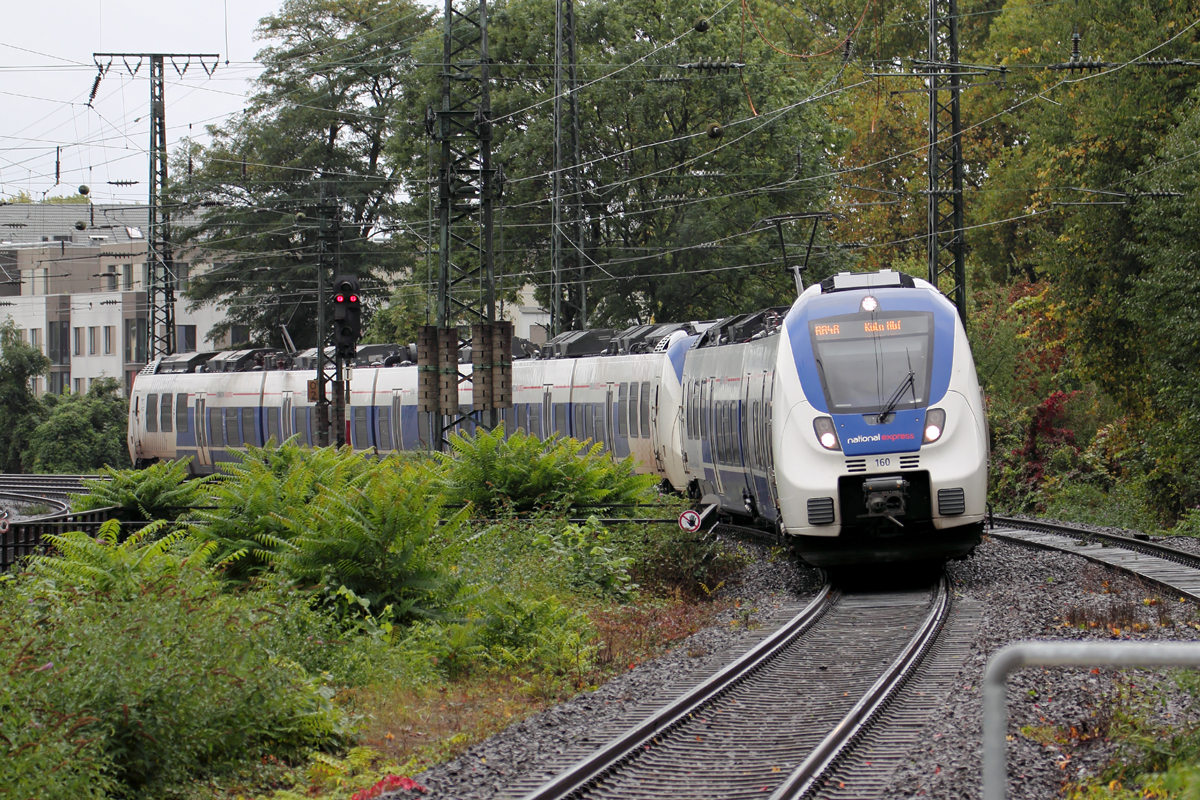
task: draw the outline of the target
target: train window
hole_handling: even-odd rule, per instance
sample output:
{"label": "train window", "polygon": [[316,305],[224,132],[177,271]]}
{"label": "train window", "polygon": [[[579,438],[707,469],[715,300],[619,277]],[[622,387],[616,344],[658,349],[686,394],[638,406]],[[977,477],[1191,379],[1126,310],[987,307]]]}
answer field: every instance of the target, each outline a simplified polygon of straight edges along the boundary
{"label": "train window", "polygon": [[528,404],[528,433],[536,438],[542,438],[541,423],[541,416],[542,406],[539,404]]}
{"label": "train window", "polygon": [[277,445],[280,441],[280,430],[279,419],[280,409],[272,407],[263,408],[266,419],[267,427],[266,437],[268,440],[273,439]]}
{"label": "train window", "polygon": [[597,442],[606,445],[605,416],[605,404],[598,403],[594,405],[593,428],[593,434]]}
{"label": "train window", "polygon": [[209,409],[207,413],[208,419],[209,434],[209,447],[224,447],[224,440],[221,409]]}
{"label": "train window", "polygon": [[151,394],[147,396],[145,422],[147,432],[157,432],[158,428],[158,419],[157,415],[158,403],[158,394]]}
{"label": "train window", "polygon": [[713,437],[715,444],[715,454],[714,459],[715,463],[721,464],[725,464],[725,443],[724,426],[723,422],[724,418],[725,404],[721,401],[716,401],[714,405],[713,419],[714,423],[713,430]]}
{"label": "train window", "polygon": [[554,430],[563,436],[569,436],[568,423],[568,408],[567,404],[560,403],[554,405]]}
{"label": "train window", "polygon": [[641,387],[640,410],[641,432],[641,438],[650,438],[650,382],[642,382]]}
{"label": "train window", "polygon": [[706,378],[701,384],[701,388],[699,400],[699,431],[701,438],[706,438],[708,434],[708,410],[709,412],[708,399],[709,382]]}
{"label": "train window", "polygon": [[629,383],[620,383],[618,391],[617,432],[619,437],[628,437],[628,420],[627,416]]}
{"label": "train window", "polygon": [[517,428],[516,420],[517,412],[515,405],[502,410],[505,434],[505,439],[508,439]]}
{"label": "train window", "polygon": [[255,413],[256,409],[251,407],[243,407],[240,409],[241,425],[241,440],[244,445],[250,445],[257,446],[260,444],[257,438],[257,433],[255,423]]}
{"label": "train window", "polygon": [[179,432],[187,432],[189,428],[188,425],[188,397],[187,393],[181,393],[176,396],[176,430]]}
{"label": "train window", "polygon": [[172,395],[168,393],[161,396],[161,401],[160,428],[162,432],[172,432]]}
{"label": "train window", "polygon": [[527,404],[521,403],[514,406],[515,415],[514,426],[514,430],[523,430],[529,434],[529,413]]}
{"label": "train window", "polygon": [[239,433],[238,422],[238,410],[235,408],[226,408],[224,412],[225,424],[225,441],[227,446],[232,447],[237,447],[242,440]]}
{"label": "train window", "polygon": [[379,448],[382,450],[389,450],[396,449],[392,442],[392,435],[390,421],[390,415],[391,409],[387,407],[378,407],[379,433]]}
{"label": "train window", "polygon": [[631,382],[629,386],[628,416],[629,422],[629,438],[639,438],[639,419],[638,412],[639,384],[635,382]]}
{"label": "train window", "polygon": [[352,410],[354,429],[354,445],[356,449],[367,449],[370,445],[368,426],[368,416],[366,407],[354,407]]}

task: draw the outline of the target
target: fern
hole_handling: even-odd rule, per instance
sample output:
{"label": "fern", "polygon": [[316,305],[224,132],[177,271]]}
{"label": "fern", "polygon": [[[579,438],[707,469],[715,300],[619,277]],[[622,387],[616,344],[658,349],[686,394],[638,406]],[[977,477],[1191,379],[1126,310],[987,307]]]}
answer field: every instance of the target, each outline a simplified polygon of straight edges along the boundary
{"label": "fern", "polygon": [[177,529],[162,536],[162,531],[171,526],[169,521],[159,520],[121,541],[120,521],[110,519],[101,526],[98,536],[94,538],[83,532],[71,532],[55,535],[48,534],[43,539],[55,549],[55,555],[35,556],[30,559],[30,571],[36,576],[50,581],[59,587],[85,591],[91,590],[128,598],[137,596],[143,585],[165,578],[173,578],[186,568],[203,568],[212,555],[213,546],[201,544],[184,529]]}
{"label": "fern", "polygon": [[118,470],[105,466],[100,471],[108,476],[109,480],[85,479],[84,484],[88,490],[86,494],[72,496],[71,501],[72,507],[79,512],[114,507],[121,509],[120,517],[127,520],[144,520],[175,519],[194,506],[204,504],[209,478],[191,480],[188,466],[190,459],[158,463],[142,470]]}
{"label": "fern", "polygon": [[266,572],[273,554],[283,552],[293,535],[283,520],[303,517],[307,506],[324,490],[340,494],[363,482],[370,471],[381,466],[362,455],[356,455],[349,449],[324,448],[312,450],[298,446],[293,438],[278,447],[250,448],[243,454],[239,453],[239,461],[223,465],[223,478],[211,487],[210,503],[214,508],[196,512],[196,536],[202,540],[216,544],[215,557],[230,581],[243,582]]}
{"label": "fern", "polygon": [[[435,562],[436,545],[456,540],[466,521],[467,508],[441,521],[442,502],[431,474],[419,467],[385,462],[383,466],[338,487],[321,486],[309,503],[272,515],[283,533],[256,532],[254,556],[271,565],[285,581],[301,587],[320,587],[331,603],[345,613],[377,613],[390,605],[392,617],[404,622],[436,615],[457,590],[457,584],[442,573]],[[336,600],[342,588],[364,601],[361,611]]]}
{"label": "fern", "polygon": [[636,475],[633,457],[614,463],[600,445],[555,436],[544,442],[519,430],[506,440],[502,426],[491,432],[480,430],[473,436],[456,434],[450,437],[451,453],[438,455],[443,477],[443,486],[449,503],[469,503],[485,514],[505,507],[520,512],[549,507],[557,508],[594,509],[615,505],[647,502],[658,479],[651,475]]}

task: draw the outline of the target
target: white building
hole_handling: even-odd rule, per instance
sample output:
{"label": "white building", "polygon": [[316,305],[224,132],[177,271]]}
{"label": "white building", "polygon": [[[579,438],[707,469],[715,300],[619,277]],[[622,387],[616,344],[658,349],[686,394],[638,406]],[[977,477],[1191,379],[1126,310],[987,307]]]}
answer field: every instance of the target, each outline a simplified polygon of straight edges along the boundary
{"label": "white building", "polygon": [[[39,347],[51,359],[50,377],[35,381],[34,392],[86,391],[97,377],[111,377],[123,380],[128,390],[137,371],[146,363],[148,302],[147,238],[148,209],[144,206],[37,203],[0,205],[0,322],[11,317],[26,341]],[[222,318],[215,308],[204,308],[191,313],[180,298],[190,276],[212,267],[196,254],[183,254],[175,262],[178,279],[175,314],[178,351],[196,351],[205,333]],[[228,348],[230,341],[215,343],[216,349]]]}

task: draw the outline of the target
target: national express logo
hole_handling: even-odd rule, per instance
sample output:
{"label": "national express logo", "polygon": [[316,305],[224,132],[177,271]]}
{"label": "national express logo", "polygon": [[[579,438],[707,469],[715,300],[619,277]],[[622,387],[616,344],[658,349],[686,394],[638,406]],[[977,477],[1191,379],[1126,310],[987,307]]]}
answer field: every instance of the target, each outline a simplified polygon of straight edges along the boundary
{"label": "national express logo", "polygon": [[870,436],[861,435],[848,439],[847,442],[852,444],[895,441],[915,439],[915,434],[909,433],[895,433],[893,434],[877,434]]}

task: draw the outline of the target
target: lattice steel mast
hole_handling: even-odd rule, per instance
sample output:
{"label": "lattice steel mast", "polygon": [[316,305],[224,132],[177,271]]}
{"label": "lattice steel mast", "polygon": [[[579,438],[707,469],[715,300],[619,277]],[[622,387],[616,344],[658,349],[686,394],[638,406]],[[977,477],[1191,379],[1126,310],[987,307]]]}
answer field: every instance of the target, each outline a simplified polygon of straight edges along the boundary
{"label": "lattice steel mast", "polygon": [[[579,168],[581,157],[577,87],[576,30],[573,0],[556,0],[553,121],[554,121],[551,246],[551,333],[555,336],[564,330],[587,327],[587,301],[583,248],[584,222],[582,210],[582,189]],[[569,286],[573,279],[578,281],[573,292]]]}
{"label": "lattice steel mast", "polygon": [[963,163],[961,139],[960,95],[962,66],[959,61],[957,0],[929,0],[929,57],[927,62],[929,97],[929,120],[927,245],[929,280],[954,302],[964,325],[967,321],[964,228]]}
{"label": "lattice steel mast", "polygon": [[[99,72],[91,92],[94,99],[101,79],[116,59],[122,59],[131,74],[136,74],[144,59],[150,63],[150,125],[147,270],[149,282],[147,287],[148,309],[148,361],[176,352],[175,304],[174,293],[177,277],[174,265],[171,238],[170,213],[165,202],[168,180],[167,133],[165,119],[165,64],[169,59],[181,78],[194,58],[210,77],[218,62],[219,54],[173,53],[93,53]],[[138,66],[130,67],[129,61],[136,58]],[[107,59],[107,64],[101,64],[101,59]],[[206,60],[213,61],[209,67]]]}

